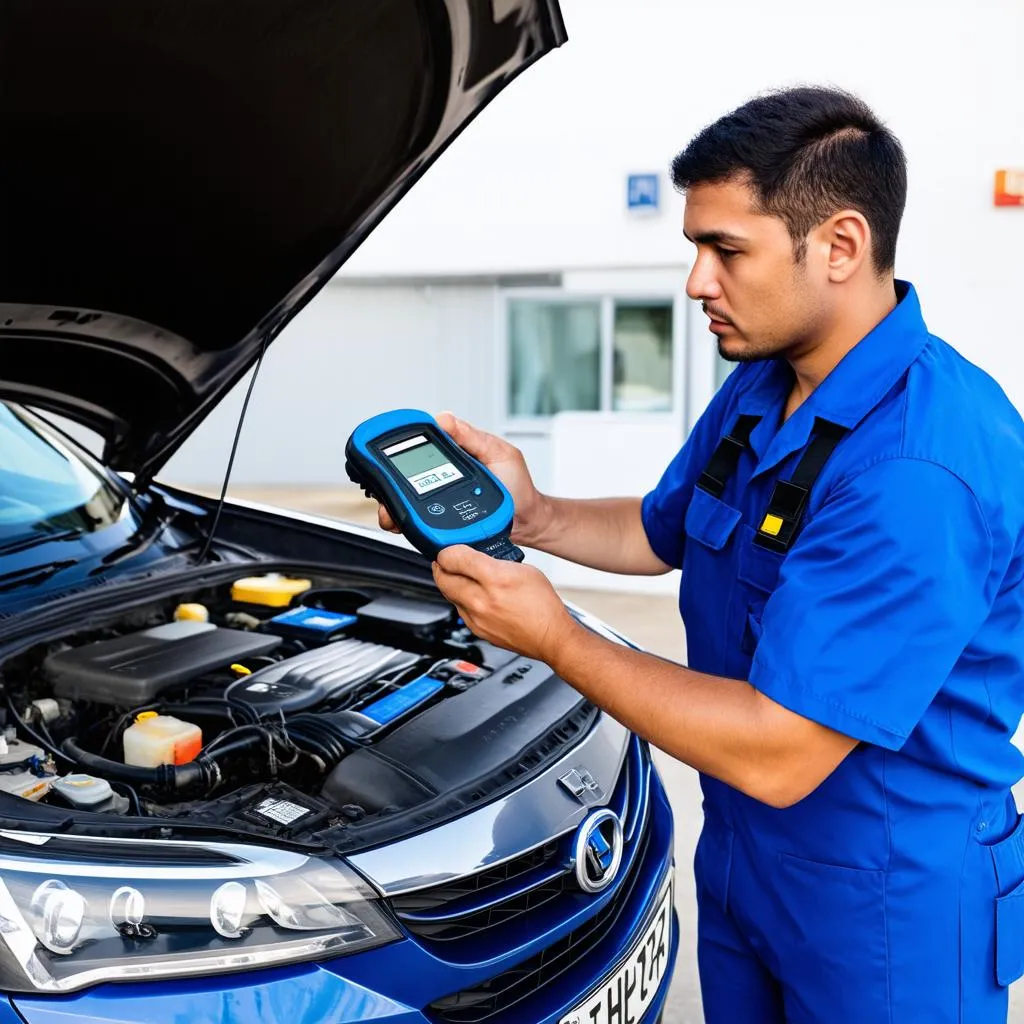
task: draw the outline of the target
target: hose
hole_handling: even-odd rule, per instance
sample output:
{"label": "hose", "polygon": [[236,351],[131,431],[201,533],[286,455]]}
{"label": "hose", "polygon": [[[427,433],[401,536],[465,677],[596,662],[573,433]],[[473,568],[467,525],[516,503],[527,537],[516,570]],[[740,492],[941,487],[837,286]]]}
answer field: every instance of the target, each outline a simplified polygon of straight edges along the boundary
{"label": "hose", "polygon": [[287,729],[289,737],[296,746],[309,753],[317,755],[326,765],[328,769],[339,763],[349,751],[344,739],[330,723],[315,715],[297,715],[288,720]]}
{"label": "hose", "polygon": [[163,765],[155,767],[146,767],[123,764],[83,750],[74,740],[69,738],[64,741],[61,748],[64,756],[100,777],[105,777],[134,784],[155,786],[162,789],[182,790],[196,784],[211,786],[218,776],[214,765],[206,760],[177,765]]}
{"label": "hose", "polygon": [[249,723],[239,726],[225,732],[210,742],[199,754],[199,759],[219,758],[228,753],[239,751],[274,738],[272,732],[266,727]]}

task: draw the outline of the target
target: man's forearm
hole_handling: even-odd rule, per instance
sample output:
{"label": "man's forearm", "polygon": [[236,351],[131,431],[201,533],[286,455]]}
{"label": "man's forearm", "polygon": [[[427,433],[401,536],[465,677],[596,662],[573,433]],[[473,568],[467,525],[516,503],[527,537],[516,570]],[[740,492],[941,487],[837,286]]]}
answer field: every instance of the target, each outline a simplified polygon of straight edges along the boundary
{"label": "man's forearm", "polygon": [[640,498],[572,499],[550,498],[545,495],[543,525],[537,537],[525,540],[530,546],[579,564],[614,573],[640,575],[655,575],[667,572],[670,568],[655,555],[650,546],[641,519],[641,502]]}
{"label": "man's forearm", "polygon": [[575,624],[553,644],[548,660],[561,677],[620,722],[672,756],[762,802],[781,808],[792,804],[816,788],[855,746],[855,741],[797,715],[765,697],[745,681],[711,676],[608,641]]}

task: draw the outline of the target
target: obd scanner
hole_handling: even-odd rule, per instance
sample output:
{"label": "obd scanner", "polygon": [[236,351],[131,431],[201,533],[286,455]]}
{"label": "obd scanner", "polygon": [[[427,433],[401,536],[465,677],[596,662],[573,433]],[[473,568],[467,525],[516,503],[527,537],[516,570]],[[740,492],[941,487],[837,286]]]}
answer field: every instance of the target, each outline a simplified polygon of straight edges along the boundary
{"label": "obd scanner", "polygon": [[522,561],[525,554],[509,540],[514,509],[510,493],[487,468],[457,445],[426,411],[402,409],[375,416],[357,427],[346,444],[346,471],[350,479],[386,507],[401,532],[422,553],[433,560],[448,545],[465,544],[498,559]]}

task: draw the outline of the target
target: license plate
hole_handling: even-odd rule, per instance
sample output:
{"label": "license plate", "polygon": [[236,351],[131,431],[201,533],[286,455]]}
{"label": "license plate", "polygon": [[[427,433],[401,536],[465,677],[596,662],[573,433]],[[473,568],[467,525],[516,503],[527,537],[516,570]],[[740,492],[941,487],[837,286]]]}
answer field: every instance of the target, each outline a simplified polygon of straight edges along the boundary
{"label": "license plate", "polygon": [[608,976],[589,996],[561,1019],[560,1024],[607,1024],[611,1022],[640,1021],[657,994],[668,967],[671,942],[673,885],[671,874],[658,901],[656,910],[647,928],[615,971]]}

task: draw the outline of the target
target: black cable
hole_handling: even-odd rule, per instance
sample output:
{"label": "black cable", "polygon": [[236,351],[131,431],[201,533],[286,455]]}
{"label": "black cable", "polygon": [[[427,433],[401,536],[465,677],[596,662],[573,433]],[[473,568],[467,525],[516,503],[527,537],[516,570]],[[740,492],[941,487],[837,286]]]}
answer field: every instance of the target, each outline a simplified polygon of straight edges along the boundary
{"label": "black cable", "polygon": [[237,425],[222,487],[212,524],[208,532],[198,559],[198,564],[204,563],[211,547],[225,501],[230,479],[242,429],[255,382],[259,372],[267,346],[267,336],[264,335],[257,360],[245,396]]}
{"label": "black cable", "polygon": [[129,801],[132,812],[137,816],[147,816],[147,813],[142,806],[141,801],[136,791],[128,782],[119,781],[108,782],[116,793],[122,790],[126,791],[126,795]]}
{"label": "black cable", "polygon": [[27,735],[35,743],[53,756],[69,763],[73,766],[77,763],[54,745],[50,743],[26,723],[18,713],[9,694],[4,690],[4,697],[6,705],[15,724],[15,728]]}

